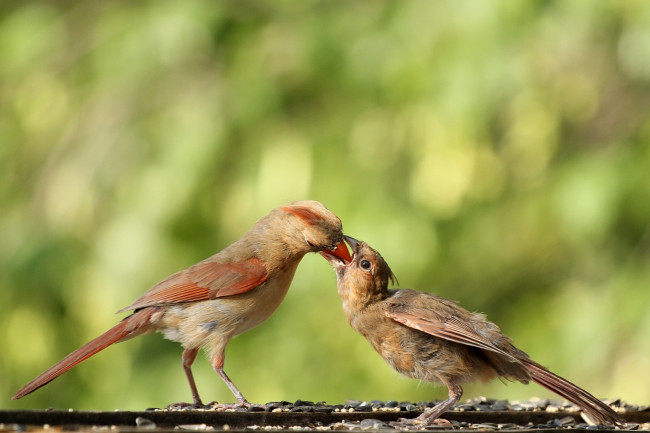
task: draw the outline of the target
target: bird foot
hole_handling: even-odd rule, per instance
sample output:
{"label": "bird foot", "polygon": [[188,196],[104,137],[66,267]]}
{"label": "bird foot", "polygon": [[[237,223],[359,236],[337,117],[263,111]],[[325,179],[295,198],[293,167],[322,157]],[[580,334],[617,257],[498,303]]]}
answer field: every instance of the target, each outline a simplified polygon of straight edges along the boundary
{"label": "bird foot", "polygon": [[437,426],[453,428],[451,422],[445,419],[437,418],[429,420],[425,419],[421,419],[419,417],[411,419],[401,418],[396,421],[388,423],[393,427],[398,430],[403,430],[424,429],[431,426],[435,425]]}
{"label": "bird foot", "polygon": [[221,410],[225,410],[232,409],[230,410],[243,409],[251,409],[266,410],[266,405],[255,404],[251,403],[246,400],[242,401],[235,403],[219,403],[214,401],[206,405],[206,408],[213,409]]}
{"label": "bird foot", "polygon": [[448,427],[452,428],[454,426],[453,425],[449,420],[440,418],[435,419],[427,422],[423,422],[423,425],[427,426],[431,426],[434,425]]}
{"label": "bird foot", "polygon": [[164,408],[167,410],[189,410],[193,409],[212,410],[233,410],[242,409],[264,411],[267,409],[267,405],[253,404],[245,400],[234,403],[219,403],[215,401],[205,404],[199,401],[194,403],[189,403],[183,402],[173,403]]}
{"label": "bird foot", "polygon": [[209,405],[205,405],[203,404],[199,401],[194,403],[180,402],[170,404],[164,409],[169,410],[177,410],[198,409],[209,409]]}

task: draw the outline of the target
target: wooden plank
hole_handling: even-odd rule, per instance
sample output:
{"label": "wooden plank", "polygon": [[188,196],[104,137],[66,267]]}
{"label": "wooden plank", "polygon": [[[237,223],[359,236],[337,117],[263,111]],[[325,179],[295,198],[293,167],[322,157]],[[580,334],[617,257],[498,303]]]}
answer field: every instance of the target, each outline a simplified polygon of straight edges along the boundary
{"label": "wooden plank", "polygon": [[[208,410],[180,410],[170,411],[158,410],[134,412],[128,411],[100,412],[93,411],[27,410],[0,410],[0,423],[36,426],[48,425],[53,426],[135,426],[138,418],[151,421],[158,428],[172,428],[176,426],[205,424],[220,429],[226,424],[232,429],[241,429],[251,426],[277,426],[290,427],[299,426],[312,427],[316,425],[328,425],[344,421],[359,421],[371,418],[386,422],[394,421],[400,418],[409,418],[417,416],[420,412],[387,412],[383,411],[369,412],[332,412],[328,413],[312,412],[239,412]],[[575,412],[519,411],[471,411],[465,412],[451,411],[444,414],[445,419],[476,424],[485,423],[526,425],[530,423],[540,425],[559,418],[572,417],[579,423],[583,422],[579,414]],[[650,422],[650,411],[621,413],[627,421],[640,424]]]}

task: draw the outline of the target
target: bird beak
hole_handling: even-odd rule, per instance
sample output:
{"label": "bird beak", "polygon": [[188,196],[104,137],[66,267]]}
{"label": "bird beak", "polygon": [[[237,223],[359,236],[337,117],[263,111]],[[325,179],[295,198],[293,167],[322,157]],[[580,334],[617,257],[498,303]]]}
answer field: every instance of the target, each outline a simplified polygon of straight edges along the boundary
{"label": "bird beak", "polygon": [[341,241],[336,245],[336,249],[330,252],[329,253],[337,257],[347,264],[351,261],[351,257],[346,244],[344,243],[346,242]]}
{"label": "bird beak", "polygon": [[359,241],[351,237],[347,236],[344,235],[344,239],[348,244],[354,253],[356,253],[358,248]]}
{"label": "bird beak", "polygon": [[324,250],[320,252],[323,257],[334,266],[336,265],[340,265],[341,263],[346,265],[351,262],[351,257],[345,242],[342,241],[337,244],[333,250]]}

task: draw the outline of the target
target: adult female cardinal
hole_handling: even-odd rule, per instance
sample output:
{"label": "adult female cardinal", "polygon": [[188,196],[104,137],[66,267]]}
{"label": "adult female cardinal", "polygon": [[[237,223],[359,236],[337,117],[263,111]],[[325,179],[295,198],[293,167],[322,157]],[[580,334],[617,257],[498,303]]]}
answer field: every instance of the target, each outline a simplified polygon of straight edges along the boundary
{"label": "adult female cardinal", "polygon": [[273,209],[269,214],[262,218],[241,238],[218,253],[184,270],[177,272],[154,286],[129,306],[119,311],[134,311],[114,327],[69,355],[19,390],[12,398],[17,400],[46,384],[76,365],[112,344],[155,331],[163,333],[165,337],[183,345],[182,363],[189,382],[195,407],[202,405],[190,368],[200,348],[209,348],[212,366],[236,397],[239,405],[248,405],[247,401],[223,370],[225,348],[231,338],[262,323],[275,311],[285,296],[300,260],[306,253],[320,251],[332,260],[350,261],[348,250],[343,241],[342,225],[338,217],[317,201],[300,201]]}
{"label": "adult female cardinal", "polygon": [[556,393],[577,405],[598,422],[615,424],[624,422],[611,408],[584,390],[551,372],[514,346],[511,340],[501,332],[498,326],[488,321],[484,315],[470,312],[451,301],[428,293],[407,289],[387,290],[388,281],[395,282],[394,274],[379,253],[364,243],[346,236],[346,240],[353,250],[352,260],[345,264],[328,255],[324,255],[335,268],[338,282],[338,292],[343,302],[343,309],[351,326],[365,337],[390,366],[404,375],[420,380],[442,383],[448,387],[448,399],[423,412],[416,420],[425,425],[430,424],[457,402],[462,394],[461,382],[486,381],[498,377],[527,383],[531,380]]}

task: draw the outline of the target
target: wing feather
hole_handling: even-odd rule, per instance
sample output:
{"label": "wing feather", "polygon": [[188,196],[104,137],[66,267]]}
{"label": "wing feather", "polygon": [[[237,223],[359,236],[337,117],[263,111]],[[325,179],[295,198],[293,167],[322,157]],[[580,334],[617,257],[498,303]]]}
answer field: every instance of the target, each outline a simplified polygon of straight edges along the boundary
{"label": "wing feather", "polygon": [[[388,307],[385,314],[394,320],[405,325],[436,337],[457,343],[474,347],[501,355],[505,357],[511,362],[520,362],[516,357],[495,345],[491,340],[478,332],[466,321],[461,320],[453,314],[442,314],[436,311],[432,308],[414,308],[401,303],[395,302]],[[465,314],[470,315],[472,314],[454,304],[454,307],[462,311]],[[444,307],[450,308],[450,304],[445,303]]]}
{"label": "wing feather", "polygon": [[257,258],[251,258],[240,262],[222,263],[209,259],[174,274],[154,286],[129,306],[120,310],[120,312],[152,306],[199,301],[235,295],[245,293],[262,284],[269,276],[263,261]]}

